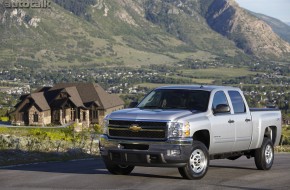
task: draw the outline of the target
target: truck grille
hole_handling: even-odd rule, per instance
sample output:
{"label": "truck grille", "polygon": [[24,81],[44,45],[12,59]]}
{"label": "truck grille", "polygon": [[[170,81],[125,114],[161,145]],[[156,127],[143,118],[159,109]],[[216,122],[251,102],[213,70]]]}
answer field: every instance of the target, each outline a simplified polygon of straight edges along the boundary
{"label": "truck grille", "polygon": [[[166,138],[167,130],[167,122],[161,122],[133,121],[113,120],[109,120],[109,136],[111,137],[120,138],[141,139],[164,140]],[[133,126],[137,126],[141,128],[137,131],[133,131],[129,128]]]}

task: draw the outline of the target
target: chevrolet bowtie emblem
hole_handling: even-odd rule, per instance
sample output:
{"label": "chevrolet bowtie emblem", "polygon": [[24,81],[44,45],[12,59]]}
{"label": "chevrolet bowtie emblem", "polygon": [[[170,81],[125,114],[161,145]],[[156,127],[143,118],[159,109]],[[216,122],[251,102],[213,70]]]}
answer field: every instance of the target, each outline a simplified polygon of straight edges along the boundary
{"label": "chevrolet bowtie emblem", "polygon": [[131,125],[129,128],[130,131],[134,132],[138,132],[142,130],[142,128],[137,125]]}

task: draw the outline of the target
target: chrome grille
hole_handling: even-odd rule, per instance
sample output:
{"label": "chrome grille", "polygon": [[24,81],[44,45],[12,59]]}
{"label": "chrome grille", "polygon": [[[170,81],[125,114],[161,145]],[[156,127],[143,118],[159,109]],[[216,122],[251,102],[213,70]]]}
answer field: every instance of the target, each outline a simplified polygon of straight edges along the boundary
{"label": "chrome grille", "polygon": [[[162,122],[142,121],[132,121],[114,120],[110,120],[109,123],[109,135],[110,137],[119,138],[142,139],[147,139],[162,140],[166,139],[167,129],[167,122]],[[129,128],[134,125],[136,125],[142,128],[140,131],[136,132],[131,131]]]}

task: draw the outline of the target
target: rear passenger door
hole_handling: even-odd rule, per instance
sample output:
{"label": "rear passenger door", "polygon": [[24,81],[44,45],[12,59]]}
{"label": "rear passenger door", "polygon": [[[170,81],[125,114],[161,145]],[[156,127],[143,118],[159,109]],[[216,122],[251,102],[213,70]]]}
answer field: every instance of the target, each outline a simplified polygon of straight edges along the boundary
{"label": "rear passenger door", "polygon": [[239,91],[233,90],[229,90],[228,93],[232,103],[232,106],[234,110],[232,117],[231,117],[234,123],[233,124],[235,127],[235,144],[233,150],[234,151],[248,150],[252,139],[252,132],[253,128],[250,113],[245,104],[242,96]]}

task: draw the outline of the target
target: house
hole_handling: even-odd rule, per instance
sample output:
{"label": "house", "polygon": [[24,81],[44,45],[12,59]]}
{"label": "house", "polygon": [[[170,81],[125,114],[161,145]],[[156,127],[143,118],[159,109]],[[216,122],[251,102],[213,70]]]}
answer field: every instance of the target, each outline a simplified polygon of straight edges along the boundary
{"label": "house", "polygon": [[91,124],[100,124],[105,116],[106,115],[114,111],[119,110],[124,108],[124,102],[116,95],[107,93],[100,85],[93,83],[61,83],[51,87],[43,87],[28,95],[24,95],[20,97],[20,102],[15,107],[15,111],[11,113],[12,124],[21,125],[33,125],[44,126],[50,124],[64,124],[73,121],[88,126]]}

